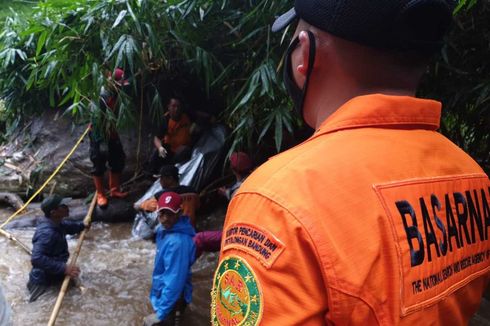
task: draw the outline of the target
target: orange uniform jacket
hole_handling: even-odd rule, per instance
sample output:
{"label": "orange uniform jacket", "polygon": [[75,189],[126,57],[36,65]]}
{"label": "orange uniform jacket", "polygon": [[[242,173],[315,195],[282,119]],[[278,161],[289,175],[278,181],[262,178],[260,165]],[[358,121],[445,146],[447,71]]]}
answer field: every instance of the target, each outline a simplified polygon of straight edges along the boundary
{"label": "orange uniform jacket", "polygon": [[409,97],[374,94],[355,98],[346,103],[325,121],[311,138],[299,145],[271,159],[248,178],[230,204],[225,222],[220,260],[213,282],[211,316],[213,325],[437,325],[465,325],[477,309],[489,278],[490,264],[490,183],[484,172],[467,154],[435,130],[439,127],[441,103]]}
{"label": "orange uniform jacket", "polygon": [[169,118],[167,133],[163,138],[164,143],[170,145],[171,150],[174,154],[182,146],[186,146],[190,145],[191,141],[191,136],[190,131],[191,123],[188,116],[186,114],[182,114],[181,119],[178,121]]}

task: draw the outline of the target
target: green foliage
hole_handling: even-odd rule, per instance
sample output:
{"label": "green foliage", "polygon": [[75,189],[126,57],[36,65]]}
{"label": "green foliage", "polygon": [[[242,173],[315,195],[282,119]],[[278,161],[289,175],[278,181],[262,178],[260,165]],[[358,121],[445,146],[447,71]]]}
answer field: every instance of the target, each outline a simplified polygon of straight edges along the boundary
{"label": "green foliage", "polygon": [[17,13],[28,14],[32,11],[32,7],[36,4],[37,1],[17,0],[0,0],[0,24],[3,24],[7,17],[13,15],[13,12]]}
{"label": "green foliage", "polygon": [[[257,1],[163,0],[47,0],[39,3],[35,15],[28,17],[14,16],[9,18],[0,37],[0,90],[8,112],[15,116],[28,117],[34,112],[41,112],[49,108],[60,108],[79,122],[94,119],[111,121],[122,127],[132,124],[137,111],[136,104],[140,95],[154,120],[160,119],[166,100],[173,94],[180,95],[189,105],[198,108],[214,106],[214,111],[223,112],[222,118],[233,128],[233,147],[249,146],[266,135],[275,135],[276,150],[281,149],[283,130],[293,131],[292,118],[282,84],[276,77],[276,69],[282,53],[280,35],[270,35],[270,24],[275,14],[284,11],[289,5],[284,1],[261,0]],[[132,88],[122,92],[120,111],[116,117],[99,109],[100,87],[111,87],[104,76],[117,67],[123,67],[130,77]]]}
{"label": "green foliage", "polygon": [[442,132],[475,158],[488,172],[490,168],[490,31],[489,27],[490,15],[490,3],[486,1],[463,0],[455,16],[455,23],[449,34],[445,45],[438,60],[431,66],[420,89],[420,94],[426,97],[441,99],[443,103],[443,115],[441,127]]}
{"label": "green foliage", "polygon": [[455,15],[463,9],[467,10],[471,9],[474,5],[478,3],[478,0],[460,0],[454,11]]}
{"label": "green foliage", "polygon": [[[219,116],[232,128],[232,148],[251,148],[264,141],[280,150],[286,133],[290,133],[300,124],[291,111],[291,106],[277,72],[288,40],[288,32],[281,34],[270,34],[270,25],[276,15],[290,8],[292,2],[284,0],[47,0],[38,3],[35,13],[28,16],[10,14],[0,35],[0,95],[6,104],[0,115],[6,127],[15,128],[23,120],[52,107],[72,116],[75,122],[93,120],[108,121],[121,127],[134,125],[141,103],[155,121],[160,120],[167,100],[171,95],[178,95],[192,108],[223,113]],[[455,11],[456,24],[452,30],[437,62],[432,65],[419,91],[421,95],[442,100],[445,108],[441,130],[488,168],[490,164],[489,114],[490,80],[489,52],[490,36],[488,25],[490,18],[488,1],[462,0]],[[111,86],[105,76],[116,67],[124,68],[131,82],[130,88],[120,92],[120,113],[116,116],[99,109],[100,89]]]}

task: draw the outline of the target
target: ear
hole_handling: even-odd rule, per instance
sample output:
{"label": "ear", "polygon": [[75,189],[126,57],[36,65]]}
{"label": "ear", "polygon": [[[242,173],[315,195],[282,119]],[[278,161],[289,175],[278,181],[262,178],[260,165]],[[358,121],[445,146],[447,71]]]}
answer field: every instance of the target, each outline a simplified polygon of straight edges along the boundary
{"label": "ear", "polygon": [[306,31],[301,31],[298,36],[299,40],[300,63],[296,68],[297,72],[302,76],[306,76],[309,66],[308,68],[309,58],[310,40]]}

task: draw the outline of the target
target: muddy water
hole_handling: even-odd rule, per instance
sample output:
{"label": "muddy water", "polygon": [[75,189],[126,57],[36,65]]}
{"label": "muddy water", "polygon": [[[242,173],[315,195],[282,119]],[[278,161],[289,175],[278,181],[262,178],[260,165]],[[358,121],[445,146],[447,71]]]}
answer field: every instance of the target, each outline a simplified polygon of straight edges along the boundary
{"label": "muddy water", "polygon": [[[152,312],[148,297],[151,281],[155,248],[152,242],[131,239],[131,224],[115,224],[95,223],[87,235],[78,259],[78,264],[82,271],[80,278],[80,287],[70,288],[65,297],[56,325],[142,325],[142,318]],[[59,290],[55,289],[41,296],[35,303],[28,303],[26,285],[31,266],[29,256],[15,244],[4,237],[0,235],[0,283],[12,308],[13,325],[46,325],[48,321]],[[213,273],[217,263],[217,253],[204,253],[193,266],[193,283],[194,287],[193,302],[186,310],[184,325],[209,325],[209,310],[210,300],[209,295]],[[34,228],[10,230],[13,234],[30,247]],[[76,246],[77,238],[68,238],[71,253]],[[0,212],[0,220],[4,220],[9,212],[3,208]]]}
{"label": "muddy water", "polygon": [[[98,223],[93,225],[85,240],[77,263],[82,270],[80,288],[70,288],[65,298],[56,325],[142,325],[142,318],[152,311],[148,300],[155,249],[151,242],[132,240],[130,234],[131,224],[108,224]],[[57,288],[43,295],[35,303],[27,303],[27,291],[25,287],[31,266],[28,255],[15,244],[4,237],[0,235],[0,283],[12,308],[14,326],[46,325],[58,295]],[[193,283],[194,287],[193,302],[186,311],[184,318],[184,325],[209,325],[209,311],[210,301],[209,294],[214,270],[217,264],[217,253],[204,253],[193,266]],[[469,326],[490,326],[490,288],[489,288],[478,312],[470,322]],[[30,247],[34,228],[9,230]],[[203,224],[203,229],[218,229],[224,212],[219,212],[217,217],[209,217]],[[5,209],[0,209],[0,221],[4,220],[11,212]],[[76,245],[76,238],[69,238],[68,243],[72,252]]]}

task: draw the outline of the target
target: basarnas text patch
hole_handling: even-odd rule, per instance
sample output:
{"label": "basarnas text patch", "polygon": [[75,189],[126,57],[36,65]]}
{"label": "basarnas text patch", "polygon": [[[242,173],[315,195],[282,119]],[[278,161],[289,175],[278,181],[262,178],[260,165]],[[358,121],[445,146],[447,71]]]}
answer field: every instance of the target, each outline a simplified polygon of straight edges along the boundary
{"label": "basarnas text patch", "polygon": [[277,258],[285,248],[285,245],[276,237],[270,232],[254,225],[243,223],[237,223],[229,226],[224,233],[224,239],[222,245],[222,250],[223,252],[230,249],[236,249],[247,253],[258,259],[266,268],[270,268]]}

